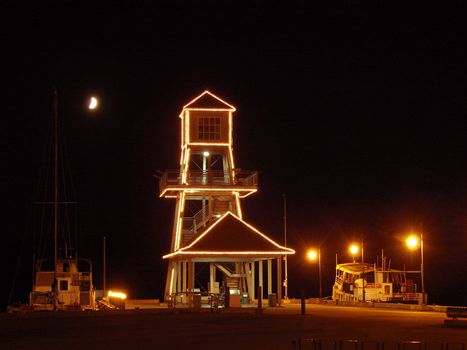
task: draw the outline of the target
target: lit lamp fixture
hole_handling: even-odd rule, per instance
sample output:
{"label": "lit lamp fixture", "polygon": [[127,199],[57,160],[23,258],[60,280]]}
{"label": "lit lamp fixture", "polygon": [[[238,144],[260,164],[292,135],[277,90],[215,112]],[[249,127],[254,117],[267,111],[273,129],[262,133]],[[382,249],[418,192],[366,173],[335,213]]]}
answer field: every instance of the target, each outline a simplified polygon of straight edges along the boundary
{"label": "lit lamp fixture", "polygon": [[112,305],[117,309],[125,310],[125,300],[127,297],[126,293],[120,292],[116,292],[109,290],[107,294],[108,300],[108,302]]}
{"label": "lit lamp fixture", "polygon": [[321,301],[322,297],[322,287],[321,268],[321,257],[320,250],[319,248],[317,249],[310,249],[308,250],[306,255],[308,260],[312,262],[318,261],[319,279],[319,298]]}
{"label": "lit lamp fixture", "polygon": [[127,298],[127,295],[125,293],[121,292],[114,292],[110,290],[109,290],[107,294],[109,298],[114,298],[121,299],[123,300]]}
{"label": "lit lamp fixture", "polygon": [[307,259],[311,261],[316,261],[318,257],[318,254],[316,250],[315,249],[311,249],[307,251]]}
{"label": "lit lamp fixture", "polygon": [[420,256],[421,262],[420,267],[421,281],[422,295],[424,305],[426,302],[425,292],[424,277],[424,258],[423,239],[423,235],[421,232],[418,236],[418,234],[410,234],[406,239],[406,244],[409,250],[415,250],[419,248],[420,248]]}
{"label": "lit lamp fixture", "polygon": [[353,258],[353,262],[355,263],[355,257],[356,255],[359,251],[359,246],[357,244],[353,244],[349,247],[349,251]]}
{"label": "lit lamp fixture", "polygon": [[414,250],[418,248],[419,246],[419,238],[415,235],[412,234],[407,237],[406,242],[407,247],[411,250]]}
{"label": "lit lamp fixture", "polygon": [[361,257],[362,277],[362,297],[364,302],[366,301],[365,296],[365,278],[364,259],[363,242],[362,240],[361,246],[355,243],[350,245],[349,250],[353,258],[353,262],[355,263],[355,257],[358,252],[361,251]]}

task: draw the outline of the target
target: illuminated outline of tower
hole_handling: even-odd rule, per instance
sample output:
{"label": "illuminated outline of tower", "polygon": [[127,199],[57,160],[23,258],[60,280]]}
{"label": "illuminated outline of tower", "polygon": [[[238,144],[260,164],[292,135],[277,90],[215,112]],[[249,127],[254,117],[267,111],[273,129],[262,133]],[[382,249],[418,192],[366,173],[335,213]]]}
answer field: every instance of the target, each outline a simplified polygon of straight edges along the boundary
{"label": "illuminated outline of tower", "polygon": [[[192,293],[195,286],[194,275],[195,263],[210,263],[210,280],[208,289],[212,293],[218,292],[216,285],[216,272],[220,271],[228,285],[248,294],[251,300],[255,298],[256,285],[263,287],[263,261],[267,261],[267,270],[268,294],[272,294],[272,261],[276,260],[276,276],[278,303],[282,298],[282,259],[286,255],[295,253],[292,249],[281,246],[242,220],[240,200],[256,192],[258,188],[256,171],[245,171],[235,168],[233,156],[233,117],[234,107],[207,90],[183,107],[180,117],[181,121],[181,147],[180,170],[165,171],[160,180],[160,197],[175,198],[176,202],[170,253],[164,256],[169,262],[164,299],[169,300],[176,294],[186,296],[180,300],[191,305]],[[245,247],[234,244],[232,239],[239,238],[245,242]],[[258,284],[255,278],[256,262],[258,274]]]}

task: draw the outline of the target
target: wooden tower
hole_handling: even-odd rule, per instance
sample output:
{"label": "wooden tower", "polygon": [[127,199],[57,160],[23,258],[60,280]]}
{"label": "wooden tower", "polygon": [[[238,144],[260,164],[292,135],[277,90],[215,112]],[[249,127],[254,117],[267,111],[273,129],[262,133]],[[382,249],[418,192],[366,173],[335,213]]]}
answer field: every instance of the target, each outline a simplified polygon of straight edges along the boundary
{"label": "wooden tower", "polygon": [[[256,171],[244,171],[235,167],[233,152],[233,140],[232,136],[234,107],[207,90],[183,107],[180,117],[181,123],[181,142],[180,169],[165,172],[160,179],[160,197],[176,199],[176,203],[170,251],[164,258],[169,260],[164,299],[169,301],[178,296],[178,302],[192,304],[192,293],[196,290],[195,275],[195,263],[209,264],[209,282],[207,288],[202,288],[210,294],[220,293],[219,284],[248,294],[250,300],[254,299],[256,286],[263,284],[263,273],[262,260],[268,260],[268,293],[272,294],[272,261],[277,260],[277,285],[279,300],[282,294],[280,285],[282,258],[288,254],[294,254],[293,250],[281,246],[242,220],[241,200],[258,190],[258,175]],[[260,269],[258,279],[254,274],[256,263]],[[215,277],[220,274],[223,278],[222,282],[217,282]]]}

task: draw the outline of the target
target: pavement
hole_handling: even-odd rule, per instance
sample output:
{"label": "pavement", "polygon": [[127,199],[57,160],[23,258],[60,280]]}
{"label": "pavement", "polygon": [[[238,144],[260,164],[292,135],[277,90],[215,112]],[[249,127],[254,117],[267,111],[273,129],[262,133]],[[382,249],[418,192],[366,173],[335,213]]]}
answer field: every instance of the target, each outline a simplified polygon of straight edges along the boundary
{"label": "pavement", "polygon": [[[451,343],[449,350],[463,349],[459,344],[467,345],[467,328],[447,328],[443,325],[447,315],[443,312],[433,311],[397,310],[366,307],[314,304],[306,304],[306,313],[302,316],[300,305],[291,303],[278,307],[263,307],[260,313],[255,308],[221,309],[217,312],[206,309],[193,310],[187,309],[170,309],[163,305],[115,311],[61,312],[38,312],[22,314],[0,314],[0,349],[68,349],[183,349],[292,349],[294,340],[301,339],[320,339],[332,349],[333,341],[360,340],[358,341],[386,343],[385,349],[397,348],[396,342],[418,341],[425,342],[439,349],[439,344]],[[327,350],[324,345],[322,350]]]}

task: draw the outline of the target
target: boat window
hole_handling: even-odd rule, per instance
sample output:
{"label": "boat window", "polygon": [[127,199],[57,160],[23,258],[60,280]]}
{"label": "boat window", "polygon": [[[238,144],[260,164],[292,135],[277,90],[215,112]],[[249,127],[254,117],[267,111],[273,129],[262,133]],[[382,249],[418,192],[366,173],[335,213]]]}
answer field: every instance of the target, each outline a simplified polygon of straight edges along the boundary
{"label": "boat window", "polygon": [[90,281],[81,281],[80,290],[81,291],[90,291],[91,287],[90,289]]}
{"label": "boat window", "polygon": [[68,289],[68,280],[60,280],[60,290],[63,291],[67,291]]}
{"label": "boat window", "polygon": [[44,260],[46,261],[41,261],[38,266],[38,271],[54,271],[54,261],[52,260]]}
{"label": "boat window", "polygon": [[79,260],[77,261],[78,271],[81,272],[91,272],[91,263],[89,261],[85,260]]}

